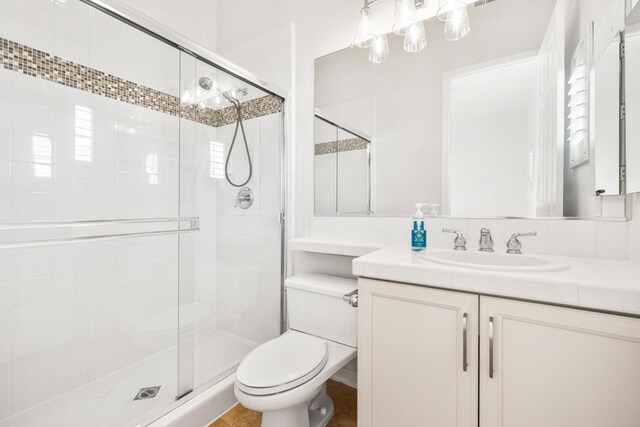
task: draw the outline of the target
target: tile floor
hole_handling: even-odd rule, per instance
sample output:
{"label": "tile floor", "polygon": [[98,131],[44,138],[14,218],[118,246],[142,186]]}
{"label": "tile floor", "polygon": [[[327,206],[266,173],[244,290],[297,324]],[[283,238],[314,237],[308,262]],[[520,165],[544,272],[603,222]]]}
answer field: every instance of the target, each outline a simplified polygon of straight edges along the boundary
{"label": "tile floor", "polygon": [[[329,380],[327,388],[327,392],[334,401],[335,409],[335,415],[326,427],[355,427],[357,424],[357,390],[341,383]],[[245,408],[239,404],[237,404],[210,425],[209,427],[260,427],[261,419],[261,414]]]}

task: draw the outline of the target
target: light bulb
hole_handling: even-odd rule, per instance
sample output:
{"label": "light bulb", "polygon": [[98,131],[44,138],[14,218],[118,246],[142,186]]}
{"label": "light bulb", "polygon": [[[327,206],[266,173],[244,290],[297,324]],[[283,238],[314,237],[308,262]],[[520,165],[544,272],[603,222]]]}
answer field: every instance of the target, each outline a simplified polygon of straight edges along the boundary
{"label": "light bulb", "polygon": [[458,8],[448,12],[444,30],[444,37],[446,40],[453,41],[461,39],[468,35],[471,29],[470,26],[469,19],[466,7],[462,8]]}
{"label": "light bulb", "polygon": [[427,44],[427,40],[423,22],[420,21],[408,27],[404,40],[403,45],[403,49],[407,52],[414,53],[420,51],[425,48]]}
{"label": "light bulb", "polygon": [[466,2],[463,0],[439,0],[437,12],[437,18],[442,21],[446,21],[449,12],[459,9],[466,8]]}
{"label": "light bulb", "polygon": [[394,19],[392,29],[395,34],[400,35],[404,35],[408,27],[416,23],[416,12],[414,0],[395,0]]}
{"label": "light bulb", "polygon": [[366,6],[361,9],[356,29],[356,32],[354,37],[353,44],[361,48],[365,48],[370,46],[372,41],[375,37],[372,26],[372,12],[370,7]]}
{"label": "light bulb", "polygon": [[369,48],[369,54],[368,59],[373,63],[382,63],[388,60],[389,56],[389,48],[386,33],[375,37],[372,42]]}

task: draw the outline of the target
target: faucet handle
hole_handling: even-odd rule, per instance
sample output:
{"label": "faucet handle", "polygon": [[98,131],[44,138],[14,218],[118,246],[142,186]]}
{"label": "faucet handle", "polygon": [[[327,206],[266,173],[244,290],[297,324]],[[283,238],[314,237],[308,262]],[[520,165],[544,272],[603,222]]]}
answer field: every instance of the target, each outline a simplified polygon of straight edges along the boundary
{"label": "faucet handle", "polygon": [[532,232],[516,233],[512,234],[510,238],[507,243],[507,254],[522,254],[521,249],[522,245],[518,237],[537,236],[537,233],[534,231]]}
{"label": "faucet handle", "polygon": [[446,228],[442,228],[442,232],[457,234],[454,240],[454,250],[462,250],[462,251],[466,250],[466,240],[461,232],[457,230]]}

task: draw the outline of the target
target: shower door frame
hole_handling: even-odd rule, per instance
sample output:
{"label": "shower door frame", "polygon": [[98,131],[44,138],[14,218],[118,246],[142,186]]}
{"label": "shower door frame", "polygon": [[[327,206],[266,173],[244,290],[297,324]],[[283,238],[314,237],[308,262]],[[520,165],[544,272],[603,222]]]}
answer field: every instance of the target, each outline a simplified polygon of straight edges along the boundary
{"label": "shower door frame", "polygon": [[[184,53],[267,93],[278,97],[283,103],[282,117],[281,166],[281,207],[279,215],[281,248],[280,253],[280,318],[279,325],[281,334],[286,330],[286,301],[284,283],[287,270],[287,251],[288,183],[287,179],[288,173],[288,136],[286,123],[289,104],[286,91],[260,78],[253,73],[208,50],[178,33],[132,8],[119,0],[78,0],[160,41],[177,49],[179,53]],[[180,382],[178,378],[178,389],[175,403],[156,415],[156,419],[169,412],[197,395],[192,388],[180,391]],[[205,389],[215,384],[208,382],[197,388]]]}

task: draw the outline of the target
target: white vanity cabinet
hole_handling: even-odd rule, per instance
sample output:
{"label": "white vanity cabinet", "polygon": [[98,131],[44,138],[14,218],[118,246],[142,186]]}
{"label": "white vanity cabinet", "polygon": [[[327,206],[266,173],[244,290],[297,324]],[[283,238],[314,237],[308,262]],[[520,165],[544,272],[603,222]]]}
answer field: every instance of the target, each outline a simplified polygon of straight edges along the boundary
{"label": "white vanity cabinet", "polygon": [[482,427],[505,426],[588,427],[593,426],[636,427],[640,425],[640,319],[630,318],[534,303],[529,303],[497,298],[481,297],[480,312],[480,412]]}
{"label": "white vanity cabinet", "polygon": [[457,426],[504,427],[565,427],[640,426],[640,319],[548,305],[369,279],[359,279],[358,422],[361,427],[414,426],[452,427]]}
{"label": "white vanity cabinet", "polygon": [[437,290],[428,288],[366,279],[359,279],[358,392],[358,425],[363,427],[418,426],[477,426],[478,332],[478,299],[476,295]]}

